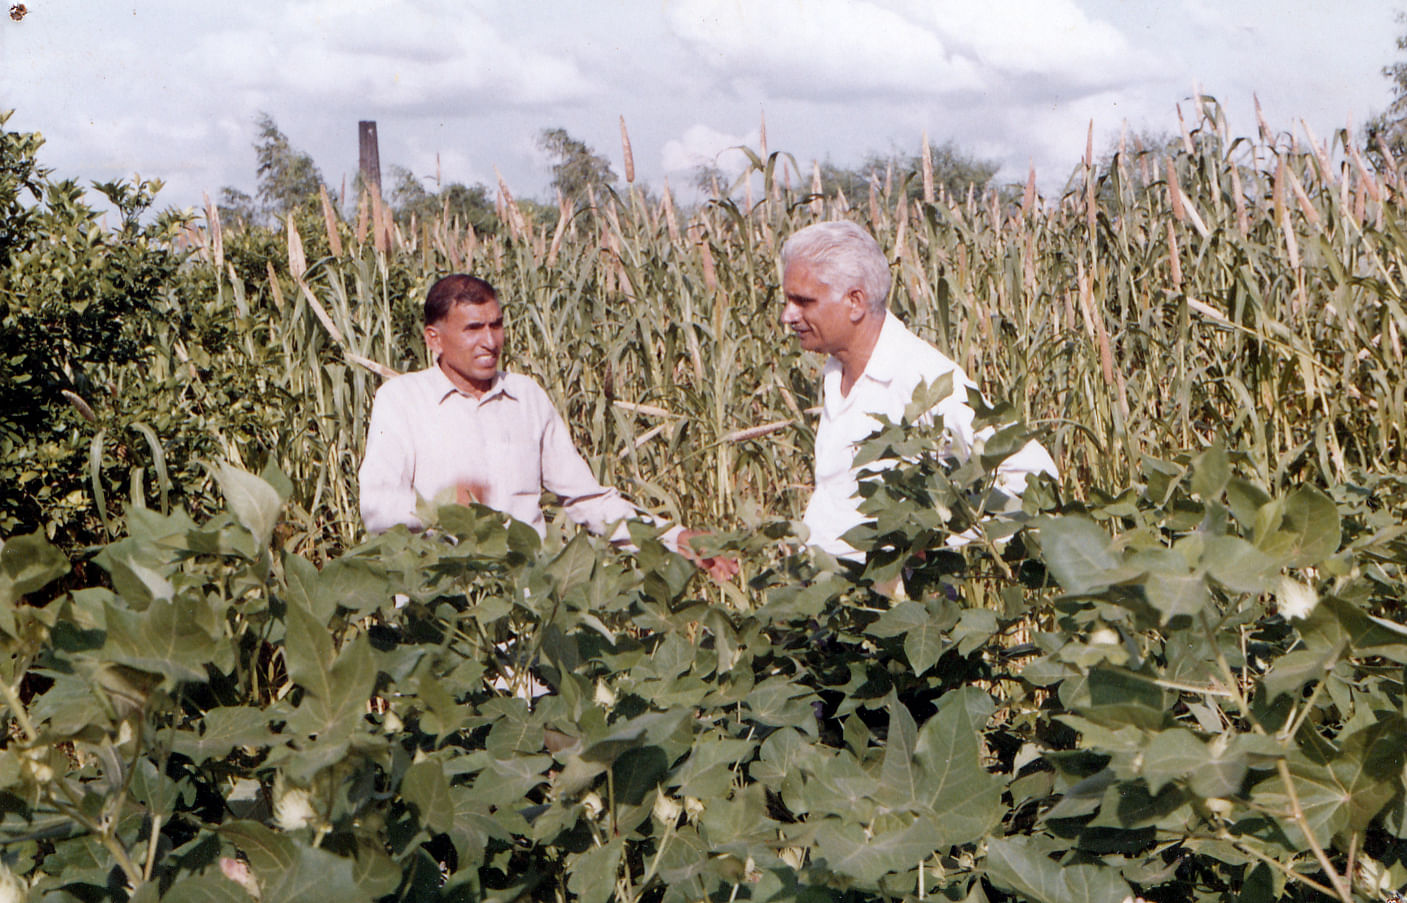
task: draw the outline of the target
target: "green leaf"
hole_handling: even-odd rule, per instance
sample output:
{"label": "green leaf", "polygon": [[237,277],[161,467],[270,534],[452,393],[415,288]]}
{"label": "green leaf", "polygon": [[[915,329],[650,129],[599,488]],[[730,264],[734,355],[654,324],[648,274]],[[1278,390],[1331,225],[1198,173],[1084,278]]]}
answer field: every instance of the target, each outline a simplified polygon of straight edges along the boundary
{"label": "green leaf", "polygon": [[556,580],[559,588],[564,591],[572,587],[587,583],[590,579],[596,564],[596,554],[587,535],[579,531],[558,555],[548,564],[546,569]]}
{"label": "green leaf", "polygon": [[16,603],[20,596],[33,592],[68,572],[70,564],[60,550],[47,541],[42,531],[12,537],[0,543],[0,605],[10,606]]}
{"label": "green leaf", "polygon": [[390,584],[385,574],[367,561],[342,557],[328,563],[319,574],[312,597],[312,615],[324,623],[329,621],[339,606],[358,615],[369,613],[390,602],[391,597]]}
{"label": "green leaf", "polygon": [[454,805],[441,763],[433,759],[427,759],[410,765],[402,779],[400,791],[404,800],[418,811],[421,822],[435,832],[447,832],[453,828],[455,815]]}
{"label": "green leaf", "polygon": [[261,889],[261,900],[336,900],[340,903],[371,903],[371,896],[355,881],[353,860],[313,847],[286,835],[278,834],[258,823],[247,821],[238,821],[223,826],[219,833],[245,855]]}
{"label": "green leaf", "polygon": [[207,678],[206,664],[216,659],[217,649],[215,640],[197,618],[196,606],[185,600],[177,602],[156,600],[144,611],[138,612],[104,603],[107,633],[106,641],[99,654],[107,660],[147,672],[164,675],[170,680],[203,682]]}
{"label": "green leaf", "polygon": [[1141,772],[1147,781],[1151,793],[1156,795],[1171,781],[1188,779],[1193,792],[1204,798],[1225,797],[1237,794],[1247,769],[1245,756],[1234,753],[1217,755],[1213,744],[1210,748],[1189,731],[1179,728],[1146,735],[1146,747],[1141,752]]}
{"label": "green leaf", "polygon": [[937,713],[922,725],[915,742],[914,760],[922,770],[915,793],[915,801],[935,815],[933,845],[937,848],[978,841],[1000,821],[1003,810],[1000,799],[1005,784],[1000,777],[989,773],[981,766],[978,731],[974,725],[975,713],[965,693],[955,693],[944,699]]}
{"label": "green leaf", "polygon": [[174,882],[161,897],[162,903],[248,903],[253,899],[240,884],[222,875],[215,874],[181,878]]}
{"label": "green leaf", "polygon": [[941,658],[946,643],[944,630],[952,625],[952,619],[945,613],[932,611],[924,605],[911,600],[904,600],[887,611],[866,628],[866,633],[876,637],[884,638],[902,636],[904,649],[910,665],[916,675],[923,675]]}
{"label": "green leaf", "polygon": [[1192,491],[1208,502],[1218,498],[1230,479],[1231,473],[1229,458],[1224,447],[1220,442],[1216,442],[1192,460],[1192,476],[1191,485]]}
{"label": "green leaf", "polygon": [[814,855],[818,865],[853,878],[872,888],[885,874],[909,871],[942,847],[942,833],[933,817],[924,817],[905,824],[896,824],[887,831],[879,827],[867,834],[864,826],[855,822],[828,818],[816,827]]}
{"label": "green leaf", "polygon": [[607,903],[615,889],[615,882],[625,839],[617,837],[605,844],[593,847],[575,859],[569,870],[568,887],[581,903]]}
{"label": "green leaf", "polygon": [[222,461],[214,469],[213,473],[222,490],[231,511],[239,522],[253,534],[257,548],[268,545],[282,508],[282,502],[276,489],[263,479]]}
{"label": "green leaf", "polygon": [[325,621],[320,621],[311,612],[290,605],[286,612],[285,657],[290,678],[310,692],[324,699],[332,698],[336,693],[330,684],[332,663],[335,655],[331,637]]}
{"label": "green leaf", "polygon": [[1255,536],[1256,545],[1270,557],[1286,567],[1304,567],[1317,564],[1337,551],[1341,538],[1340,520],[1335,502],[1318,489],[1311,486],[1302,486],[1262,507],[1257,514]]}
{"label": "green leaf", "polygon": [[815,716],[810,704],[818,699],[812,691],[785,678],[779,676],[769,678],[753,687],[744,702],[753,720],[772,727],[791,726],[814,732]]}
{"label": "green leaf", "polygon": [[1147,576],[1142,585],[1146,597],[1151,605],[1160,612],[1164,624],[1178,616],[1193,616],[1204,608],[1210,597],[1204,576],[1200,573],[1182,574],[1151,572]]}
{"label": "green leaf", "polygon": [[130,779],[130,790],[134,799],[143,805],[153,814],[168,817],[173,813],[180,797],[180,789],[174,780],[158,771],[155,764],[150,759],[141,759],[133,770]]}
{"label": "green leaf", "polygon": [[225,757],[237,747],[265,747],[271,745],[274,738],[268,726],[268,716],[260,709],[246,706],[215,707],[205,712],[202,720],[203,732],[176,731],[172,740],[172,750],[199,763]]}
{"label": "green leaf", "polygon": [[1105,666],[1092,669],[1084,682],[1068,680],[1060,686],[1061,700],[1067,707],[1097,723],[1112,727],[1127,725],[1152,730],[1159,730],[1167,726],[1168,717],[1166,692],[1145,675],[1119,668]]}
{"label": "green leaf", "polygon": [[1128,884],[1112,869],[1094,865],[1061,865],[1042,852],[1030,838],[1015,836],[995,839],[989,842],[984,866],[987,876],[997,885],[1023,896],[1033,903],[1121,903],[1134,895]]}
{"label": "green leaf", "polygon": [[1275,561],[1255,546],[1240,537],[1224,535],[1205,537],[1200,563],[1210,577],[1226,588],[1237,592],[1254,593],[1266,592],[1278,577],[1280,570]]}
{"label": "green leaf", "polygon": [[1225,487],[1228,507],[1238,522],[1246,529],[1253,527],[1259,510],[1270,501],[1270,497],[1262,488],[1239,477],[1231,477]]}
{"label": "green leaf", "polygon": [[[1311,831],[1320,845],[1327,846],[1335,836],[1345,831],[1362,831],[1400,791],[1404,752],[1402,740],[1407,724],[1399,714],[1386,716],[1341,740],[1338,751],[1331,751],[1327,763],[1297,750],[1287,757],[1288,768],[1300,806]],[[1252,801],[1271,812],[1286,813],[1291,811],[1291,800],[1280,773],[1252,789]],[[1295,851],[1303,847],[1305,841],[1297,823],[1287,815],[1276,820]]]}
{"label": "green leaf", "polygon": [[1137,571],[1124,566],[1113,550],[1111,536],[1094,521],[1082,516],[1063,516],[1041,519],[1039,530],[1042,558],[1052,574],[1067,592],[1073,594],[1087,593],[1136,576]]}
{"label": "green leaf", "polygon": [[893,809],[907,810],[920,800],[925,788],[921,768],[913,761],[917,739],[917,727],[911,715],[892,691],[887,700],[889,715],[889,725],[880,777],[880,785],[877,801]]}

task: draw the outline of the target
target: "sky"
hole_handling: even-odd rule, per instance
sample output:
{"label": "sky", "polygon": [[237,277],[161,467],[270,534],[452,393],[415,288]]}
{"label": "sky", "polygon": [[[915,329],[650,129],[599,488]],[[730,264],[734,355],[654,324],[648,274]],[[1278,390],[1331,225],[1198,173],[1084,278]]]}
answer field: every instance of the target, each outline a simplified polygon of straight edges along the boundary
{"label": "sky", "polygon": [[0,110],[15,110],[5,128],[44,134],[40,160],[58,176],[88,183],[136,176],[165,182],[157,207],[198,207],[226,186],[254,193],[256,117],[268,113],[295,147],[311,155],[334,192],[356,175],[358,120],[376,120],[384,183],[398,165],[426,182],[495,185],[498,172],[516,196],[550,199],[551,162],[535,142],[540,130],[559,126],[606,156],[623,175],[620,118],[629,126],[637,180],[687,194],[700,164],[740,171],[740,144],[759,150],[764,119],[768,151],[786,151],[806,174],[815,159],[854,167],[869,153],[917,152],[924,135],[1000,165],[997,181],[1023,182],[1033,166],[1043,190],[1059,189],[1080,161],[1092,122],[1096,154],[1111,148],[1122,130],[1177,134],[1179,108],[1190,118],[1197,91],[1222,103],[1235,136],[1255,133],[1254,96],[1274,129],[1328,140],[1336,129],[1358,127],[1392,99],[1382,66],[1403,57],[1396,47],[1398,0],[673,0],[246,0],[234,4],[175,0],[25,0],[26,16],[0,18]]}

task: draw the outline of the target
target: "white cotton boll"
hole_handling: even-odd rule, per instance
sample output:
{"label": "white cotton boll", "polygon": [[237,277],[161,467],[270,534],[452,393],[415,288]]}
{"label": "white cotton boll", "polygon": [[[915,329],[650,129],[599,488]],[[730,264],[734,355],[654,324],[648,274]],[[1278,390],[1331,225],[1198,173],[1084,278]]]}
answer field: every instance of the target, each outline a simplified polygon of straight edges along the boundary
{"label": "white cotton boll", "polygon": [[596,705],[608,709],[613,708],[616,702],[616,697],[614,691],[602,681],[598,681],[595,686],[594,691],[594,701]]}
{"label": "white cotton boll", "polygon": [[1100,627],[1090,633],[1089,640],[1089,645],[1116,645],[1120,642],[1120,638],[1117,632],[1108,627]]}
{"label": "white cotton boll", "polygon": [[0,862],[0,903],[22,903],[27,897],[27,886],[23,879],[13,873],[4,863]]}
{"label": "white cotton boll", "polygon": [[1308,617],[1318,603],[1318,596],[1313,588],[1287,577],[1282,577],[1276,592],[1276,597],[1280,613],[1287,619],[1302,619]]}
{"label": "white cotton boll", "polygon": [[653,808],[653,814],[657,820],[666,825],[674,825],[684,808],[676,800],[664,793],[659,793],[656,797]]}
{"label": "white cotton boll", "polygon": [[287,785],[281,774],[276,777],[273,792],[273,805],[275,821],[284,831],[294,831],[307,826],[314,820],[316,814],[313,808],[311,796],[308,790]]}

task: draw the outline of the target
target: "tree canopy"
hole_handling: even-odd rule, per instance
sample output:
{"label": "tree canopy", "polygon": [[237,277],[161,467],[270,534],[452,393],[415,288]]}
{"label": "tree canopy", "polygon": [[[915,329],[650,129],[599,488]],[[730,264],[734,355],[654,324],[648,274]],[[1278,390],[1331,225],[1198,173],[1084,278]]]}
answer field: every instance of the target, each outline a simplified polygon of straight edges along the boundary
{"label": "tree canopy", "polygon": [[469,186],[457,182],[451,183],[433,192],[427,189],[423,180],[406,167],[392,166],[393,185],[389,199],[398,220],[405,224],[413,216],[422,222],[431,220],[445,213],[462,224],[471,226],[479,233],[496,231],[498,222],[493,201],[486,186],[480,183]]}
{"label": "tree canopy", "polygon": [[248,222],[260,222],[280,218],[293,211],[314,206],[319,203],[319,190],[325,181],[310,154],[294,147],[269,114],[261,112],[256,120],[258,135],[254,145],[257,162],[256,174],[257,184],[254,196],[231,186],[222,187],[220,208],[223,216]]}
{"label": "tree canopy", "polygon": [[[1401,157],[1407,150],[1407,60],[1400,59],[1383,67],[1382,73],[1392,84],[1393,98],[1386,109],[1368,121],[1364,128],[1364,137],[1368,152],[1376,158],[1380,155],[1380,146],[1385,144],[1395,157]],[[1407,51],[1407,30],[1404,30],[1396,39],[1396,46],[1399,51]],[[1407,13],[1398,12],[1397,23],[1407,29]]]}
{"label": "tree canopy", "polygon": [[[911,199],[922,199],[921,155],[895,149],[886,154],[869,153],[858,166],[848,168],[837,165],[828,160],[820,164],[823,188],[827,195],[840,188],[850,198],[863,197],[873,182],[881,183],[892,177],[896,186],[902,186]],[[979,158],[964,151],[951,140],[930,150],[935,190],[944,191],[951,196],[965,196],[970,187],[980,192],[986,187],[1000,167],[996,162]]]}
{"label": "tree canopy", "polygon": [[553,187],[561,193],[563,197],[575,203],[585,199],[588,190],[612,186],[618,179],[607,159],[585,143],[569,134],[564,128],[545,128],[538,133],[537,145],[552,157]]}

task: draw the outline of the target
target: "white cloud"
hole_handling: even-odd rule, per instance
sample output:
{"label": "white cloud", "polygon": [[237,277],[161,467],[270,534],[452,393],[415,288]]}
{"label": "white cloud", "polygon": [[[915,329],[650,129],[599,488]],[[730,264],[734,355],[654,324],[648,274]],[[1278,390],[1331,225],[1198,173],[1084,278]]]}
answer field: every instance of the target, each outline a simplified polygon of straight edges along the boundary
{"label": "white cloud", "polygon": [[939,5],[921,0],[894,0],[895,7],[937,33],[948,46],[969,53],[984,75],[1037,76],[1074,85],[1106,85],[1147,74],[1148,58],[1136,55],[1121,31],[1109,24],[1092,18],[1071,0],[991,0],[985,3],[948,3]]}
{"label": "white cloud", "polygon": [[748,162],[747,156],[737,149],[740,145],[756,149],[760,142],[760,131],[754,130],[745,135],[739,135],[722,132],[702,124],[695,124],[686,129],[682,136],[670,139],[663,145],[661,156],[662,166],[666,173],[690,172],[702,166],[717,166],[726,176],[735,177],[742,172]]}
{"label": "white cloud", "polygon": [[980,89],[981,81],[972,60],[952,52],[937,32],[908,16],[866,0],[794,0],[761,4],[719,3],[709,0],[677,0],[668,7],[669,22],[676,35],[722,75],[737,84],[764,84],[773,96],[832,99],[886,93],[927,95]]}
{"label": "white cloud", "polygon": [[284,6],[277,20],[268,17],[204,38],[198,53],[218,71],[222,83],[270,94],[282,93],[305,98],[331,97],[358,102],[370,108],[455,114],[495,107],[545,105],[581,100],[601,89],[569,56],[541,51],[506,36],[474,10],[385,2],[373,6],[306,3]]}

